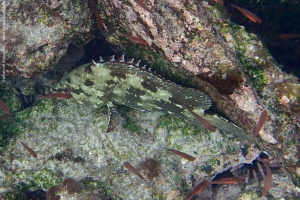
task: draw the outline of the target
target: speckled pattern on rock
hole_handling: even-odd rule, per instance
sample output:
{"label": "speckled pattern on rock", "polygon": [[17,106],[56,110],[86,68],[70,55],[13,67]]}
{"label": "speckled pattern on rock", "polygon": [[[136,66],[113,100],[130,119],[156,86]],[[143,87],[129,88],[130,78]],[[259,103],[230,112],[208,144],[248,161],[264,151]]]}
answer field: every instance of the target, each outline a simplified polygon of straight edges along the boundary
{"label": "speckled pattern on rock", "polygon": [[[288,145],[291,143],[290,137],[292,132],[292,140],[296,141],[297,124],[299,128],[299,112],[286,112],[277,98],[283,98],[275,92],[280,90],[279,86],[286,82],[293,82],[289,85],[297,85],[298,79],[292,75],[283,72],[262,43],[258,35],[248,32],[243,26],[234,24],[229,20],[226,8],[213,1],[184,1],[176,0],[172,1],[166,0],[155,1],[151,0],[143,1],[151,12],[146,11],[133,0],[105,0],[98,1],[101,6],[100,10],[108,29],[105,33],[110,42],[120,45],[125,51],[135,45],[124,34],[140,37],[148,43],[142,47],[136,48],[139,53],[143,48],[147,53],[141,55],[151,63],[156,62],[150,55],[154,52],[158,54],[175,69],[182,69],[194,82],[197,88],[207,93],[218,108],[232,120],[250,134],[254,131],[261,112],[266,108],[268,112],[268,117],[263,129],[259,135],[262,140],[257,140],[257,144],[261,150],[268,152],[277,160],[284,163],[297,163],[297,158],[295,148],[298,142],[292,142],[295,145]],[[289,101],[286,106],[293,106],[296,102]],[[294,99],[298,95],[292,95]],[[293,90],[298,90],[295,86]]]}
{"label": "speckled pattern on rock", "polygon": [[[207,130],[196,127],[179,117],[174,115],[165,116],[158,112],[142,112],[134,111],[135,120],[142,134],[134,133],[123,128],[124,121],[113,132],[105,133],[107,122],[107,115],[97,112],[92,107],[82,106],[73,100],[60,101],[55,100],[43,100],[36,106],[20,113],[16,117],[16,121],[23,116],[27,116],[23,123],[18,125],[22,130],[22,134],[17,140],[10,143],[9,148],[2,156],[3,162],[0,168],[0,182],[6,192],[14,185],[23,182],[30,185],[32,179],[40,187],[47,190],[52,186],[59,184],[62,179],[70,177],[78,181],[87,177],[104,182],[112,190],[112,195],[128,199],[151,199],[155,196],[168,196],[171,191],[182,191],[183,184],[188,186],[188,190],[192,187],[191,176],[197,181],[206,178],[211,179],[214,175],[223,171],[232,166],[236,166],[246,162],[251,162],[257,155],[248,160],[242,155],[242,147],[239,141],[224,133],[217,132],[211,133]],[[158,176],[144,182],[134,175],[128,172],[123,166],[123,162],[129,162],[136,167],[150,157],[159,163],[159,171]],[[187,161],[166,151],[166,148],[174,148],[196,157],[194,162]],[[39,155],[36,160],[25,151],[19,141],[22,141],[32,148]],[[187,191],[183,192],[176,192],[178,198],[184,197]],[[46,182],[41,182],[39,177],[48,177]]]}
{"label": "speckled pattern on rock", "polygon": [[[5,14],[5,25],[1,16],[0,27],[1,37],[6,40],[1,39],[0,48],[0,58],[6,57],[5,76],[17,76],[30,77],[39,72],[44,72],[50,69],[60,58],[66,51],[66,49],[71,42],[76,43],[86,42],[89,38],[89,33],[91,29],[91,25],[89,17],[89,12],[87,4],[79,0],[71,1],[59,1],[59,6],[53,10],[46,2],[37,0],[6,0],[1,3],[1,9]],[[5,46],[5,52],[2,51]]]}

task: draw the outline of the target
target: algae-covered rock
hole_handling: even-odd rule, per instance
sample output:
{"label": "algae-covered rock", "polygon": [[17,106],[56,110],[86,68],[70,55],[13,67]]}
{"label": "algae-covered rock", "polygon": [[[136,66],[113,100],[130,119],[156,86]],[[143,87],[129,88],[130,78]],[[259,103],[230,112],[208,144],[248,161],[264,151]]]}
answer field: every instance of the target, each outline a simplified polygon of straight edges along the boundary
{"label": "algae-covered rock", "polygon": [[[107,134],[109,118],[106,107],[98,108],[94,105],[80,104],[73,99],[42,99],[33,102],[33,106],[24,109],[24,102],[20,105],[23,95],[33,95],[37,87],[28,79],[21,82],[20,94],[12,87],[0,90],[0,98],[6,103],[13,113],[14,121],[7,119],[0,121],[1,140],[0,177],[0,198],[14,199],[35,194],[54,198],[58,195],[64,199],[184,199],[190,190],[204,179],[211,180],[219,173],[250,179],[246,184],[219,187],[209,186],[202,192],[202,197],[220,199],[224,198],[241,199],[257,198],[261,196],[261,188],[257,182],[253,183],[254,173],[258,173],[259,152],[263,150],[274,163],[273,180],[270,196],[278,199],[293,196],[299,196],[300,179],[296,176],[295,169],[299,154],[299,142],[297,132],[299,125],[299,86],[298,79],[282,71],[264,46],[257,35],[249,32],[242,26],[236,25],[229,20],[227,8],[213,1],[189,1],[173,0],[147,1],[125,0],[101,0],[93,11],[94,15],[99,14],[97,23],[104,21],[103,30],[98,30],[112,43],[119,45],[128,56],[141,59],[161,74],[184,85],[188,85],[202,91],[205,97],[209,96],[219,111],[246,131],[249,138],[254,130],[262,110],[267,110],[267,119],[259,135],[264,140],[255,139],[256,144],[249,147],[229,131],[223,132],[221,127],[214,133],[200,127],[192,118],[157,112],[143,112],[116,105],[120,113],[116,128]],[[91,27],[88,19],[87,2],[77,1],[50,1],[58,4],[47,4],[40,1],[9,1],[8,11],[18,11],[24,7],[24,12],[9,12],[7,17],[15,22],[4,28],[7,49],[5,67],[7,76],[17,75],[30,76],[39,71],[44,71],[53,65],[62,56],[69,42],[81,43],[86,40]],[[166,151],[166,148],[176,149],[197,158],[193,163]],[[141,172],[147,181],[141,180],[123,166],[123,162],[129,162]],[[90,82],[84,82],[89,92],[84,98],[98,92]],[[35,151],[38,158],[34,158],[31,151]],[[72,191],[65,182],[74,186]],[[262,178],[258,177],[259,183],[263,183]],[[63,67],[67,69],[71,69],[70,65]],[[91,102],[97,103],[97,99]],[[123,105],[127,103],[117,102]]]}
{"label": "algae-covered rock", "polygon": [[5,65],[0,69],[5,76],[19,76],[30,77],[39,72],[44,72],[50,69],[61,57],[65,53],[67,48],[70,43],[83,44],[91,37],[90,34],[91,24],[89,18],[89,13],[87,3],[78,0],[72,1],[54,1],[59,4],[54,7],[47,1],[29,0],[15,0],[11,1],[2,1],[1,5],[2,15],[0,25],[2,38],[0,45],[0,56],[2,61],[5,61]]}
{"label": "algae-covered rock", "polygon": [[[114,131],[106,133],[108,118],[105,110],[96,110],[92,107],[83,106],[72,99],[64,100],[49,99],[39,101],[36,106],[27,109],[14,115],[16,123],[11,125],[20,130],[20,135],[9,143],[6,150],[2,155],[2,163],[0,169],[0,183],[6,196],[22,191],[14,190],[22,184],[27,186],[29,190],[36,190],[40,189],[47,190],[54,186],[62,183],[64,179],[71,178],[81,183],[87,178],[103,183],[101,187],[89,189],[103,191],[103,187],[109,188],[112,200],[118,197],[125,199],[151,199],[155,196],[168,197],[171,191],[176,191],[176,199],[183,198],[194,184],[204,178],[210,179],[215,175],[233,166],[251,162],[257,155],[247,160],[243,154],[241,142],[229,135],[219,132],[211,132],[195,125],[190,121],[175,115],[168,115],[157,112],[143,112],[131,110],[135,113],[130,115],[139,130],[140,134],[125,129],[127,121],[123,121]],[[146,178],[145,182],[122,167],[124,162],[129,162],[138,169]],[[176,149],[196,157],[195,161],[191,162],[168,152],[166,148]],[[21,145],[21,141],[34,150],[38,156],[37,160],[29,154]],[[86,190],[81,190],[75,193],[82,197]],[[22,123],[18,122],[22,119]]]}
{"label": "algae-covered rock", "polygon": [[[290,100],[289,105],[297,109],[296,97],[299,92],[298,79],[292,75],[283,72],[278,64],[269,53],[258,35],[248,32],[243,26],[235,24],[229,20],[230,7],[228,2],[222,5],[215,1],[194,1],[168,0],[156,2],[146,1],[142,5],[134,0],[121,1],[117,0],[99,1],[99,11],[108,29],[103,33],[111,43],[120,45],[124,50],[132,55],[138,55],[145,60],[157,70],[171,76],[180,74],[184,83],[188,82],[197,88],[207,93],[220,111],[227,115],[229,119],[237,123],[251,135],[254,131],[261,112],[266,109],[268,114],[264,127],[259,134],[261,140],[256,141],[261,150],[266,151],[285,166],[292,162],[294,166],[298,160],[296,146],[298,142],[296,133],[299,126],[299,112],[295,110],[291,112],[283,107],[280,99],[285,102]],[[282,96],[278,87],[289,81],[294,101],[287,99],[286,95]],[[296,171],[286,170],[294,176]],[[253,24],[258,30],[260,25]],[[299,180],[294,179],[298,184]],[[291,137],[293,142],[289,142]]]}

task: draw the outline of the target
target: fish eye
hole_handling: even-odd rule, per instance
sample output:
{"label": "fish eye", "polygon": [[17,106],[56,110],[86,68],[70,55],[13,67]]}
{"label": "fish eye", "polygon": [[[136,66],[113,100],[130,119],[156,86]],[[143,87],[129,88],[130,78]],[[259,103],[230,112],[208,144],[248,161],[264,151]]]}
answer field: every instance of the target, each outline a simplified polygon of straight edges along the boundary
{"label": "fish eye", "polygon": [[70,92],[69,86],[68,88],[67,86],[64,90],[66,93],[69,92]]}

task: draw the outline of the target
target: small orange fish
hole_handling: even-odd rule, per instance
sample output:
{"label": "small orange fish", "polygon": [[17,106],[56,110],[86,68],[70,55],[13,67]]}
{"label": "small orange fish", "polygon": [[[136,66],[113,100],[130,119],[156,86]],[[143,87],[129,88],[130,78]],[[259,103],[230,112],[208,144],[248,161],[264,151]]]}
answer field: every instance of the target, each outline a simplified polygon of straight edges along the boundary
{"label": "small orange fish", "polygon": [[180,151],[173,149],[166,149],[169,151],[175,154],[177,154],[177,155],[190,161],[194,161],[195,159],[195,157],[189,155]]}
{"label": "small orange fish", "polygon": [[255,130],[253,135],[253,139],[252,140],[258,135],[265,122],[267,118],[267,111],[265,110],[263,110],[261,114]]}
{"label": "small orange fish", "polygon": [[265,177],[265,173],[264,172],[261,164],[259,163],[261,162],[257,162],[257,166],[259,171],[263,178]]}
{"label": "small orange fish", "polygon": [[246,9],[239,6],[235,4],[231,4],[231,7],[236,9],[251,21],[255,23],[260,24],[262,23],[262,21],[258,16]]}
{"label": "small orange fish", "polygon": [[274,37],[276,37],[283,40],[291,39],[300,38],[300,34],[286,33],[284,34],[279,34]]}
{"label": "small orange fish", "polygon": [[204,127],[213,132],[217,131],[216,130],[216,129],[211,123],[200,116],[191,110],[189,109],[187,110],[201,123]]}
{"label": "small orange fish", "polygon": [[222,0],[213,0],[216,2],[220,4],[220,5],[224,5],[224,1]]}
{"label": "small orange fish", "polygon": [[72,98],[72,95],[69,93],[50,93],[48,94],[37,96],[38,99],[43,98],[52,98],[63,99],[67,99]]}
{"label": "small orange fish", "polygon": [[95,12],[95,16],[98,27],[98,29],[101,33],[102,32],[105,30],[105,26],[104,21],[99,12],[97,12],[99,11]]}
{"label": "small orange fish", "polygon": [[38,158],[38,157],[34,150],[33,150],[24,143],[21,141],[20,141],[25,150],[36,159]]}
{"label": "small orange fish", "polygon": [[124,34],[128,39],[137,44],[146,45],[147,45],[147,41],[146,41],[143,39],[139,37],[132,36],[130,35]]}
{"label": "small orange fish", "polygon": [[185,199],[186,200],[188,200],[195,196],[197,194],[201,193],[209,183],[207,180],[205,180],[203,181],[196,186],[189,194]]}
{"label": "small orange fish", "polygon": [[150,9],[144,4],[142,0],[135,0],[136,3],[144,9],[151,13]]}
{"label": "small orange fish", "polygon": [[123,163],[124,167],[125,167],[131,172],[133,173],[142,179],[145,180],[144,178],[137,169],[132,166],[129,162],[125,162]]}
{"label": "small orange fish", "polygon": [[257,183],[258,181],[258,179],[257,174],[254,168],[252,168],[252,173],[254,178]]}
{"label": "small orange fish", "polygon": [[266,174],[263,178],[264,183],[263,185],[262,196],[265,197],[270,190],[272,185],[272,173],[268,165],[264,166],[266,167]]}
{"label": "small orange fish", "polygon": [[100,32],[103,32],[105,28],[105,25],[103,19],[100,14],[97,8],[98,4],[97,0],[88,0],[88,5],[90,9],[92,14],[94,15],[95,19],[95,20],[97,23],[97,27]]}
{"label": "small orange fish", "polygon": [[0,99],[0,107],[6,114],[11,115],[11,113],[7,106],[6,105],[3,101],[4,100]]}
{"label": "small orange fish", "polygon": [[[13,117],[12,114],[6,105],[3,101],[4,100],[0,99],[0,107],[7,115],[8,116],[10,117],[11,121],[13,121]],[[3,119],[2,117],[2,120],[6,118],[5,116]]]}
{"label": "small orange fish", "polygon": [[235,184],[244,182],[244,179],[243,178],[235,177],[225,177],[227,178],[223,178],[209,182],[212,184]]}

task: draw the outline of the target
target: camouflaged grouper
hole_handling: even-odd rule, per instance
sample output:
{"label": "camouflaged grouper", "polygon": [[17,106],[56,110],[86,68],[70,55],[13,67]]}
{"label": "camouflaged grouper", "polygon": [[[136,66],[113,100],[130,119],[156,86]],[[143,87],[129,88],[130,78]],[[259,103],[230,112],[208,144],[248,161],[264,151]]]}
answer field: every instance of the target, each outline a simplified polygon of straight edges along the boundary
{"label": "camouflaged grouper", "polygon": [[60,88],[64,88],[69,87],[73,98],[80,103],[86,103],[91,104],[96,108],[106,106],[111,107],[114,105],[124,105],[142,111],[157,111],[184,115],[192,118],[194,117],[200,121],[203,126],[211,131],[215,131],[215,127],[234,134],[242,139],[248,141],[250,137],[241,129],[232,123],[216,115],[205,114],[204,112],[211,107],[212,103],[209,97],[203,92],[195,89],[183,87],[173,82],[160,78],[144,68],[142,68],[132,62],[124,62],[123,57],[115,61],[114,59],[108,62],[90,63],[80,66],[64,76],[59,85]]}

